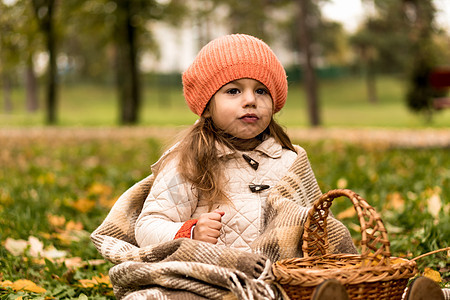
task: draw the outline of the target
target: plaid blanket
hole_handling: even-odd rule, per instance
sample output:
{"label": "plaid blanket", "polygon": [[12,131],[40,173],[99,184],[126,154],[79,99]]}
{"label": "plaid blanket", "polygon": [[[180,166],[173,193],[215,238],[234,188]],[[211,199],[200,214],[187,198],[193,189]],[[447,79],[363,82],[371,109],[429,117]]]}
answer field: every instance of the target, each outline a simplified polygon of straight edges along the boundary
{"label": "plaid blanket", "polygon": [[[309,208],[321,193],[304,150],[299,147],[297,159],[282,180],[272,189],[267,201],[264,218],[264,232],[252,243],[252,253],[190,239],[179,239],[142,248],[138,247],[134,234],[135,224],[154,180],[153,174],[137,183],[120,197],[103,222],[91,235],[91,239],[98,250],[105,258],[115,264],[109,274],[116,297],[121,299],[284,299],[283,291],[273,279],[271,264],[279,259],[303,256],[301,250],[303,227]],[[333,217],[329,217],[328,224],[329,252],[334,253],[357,253],[347,228]]]}

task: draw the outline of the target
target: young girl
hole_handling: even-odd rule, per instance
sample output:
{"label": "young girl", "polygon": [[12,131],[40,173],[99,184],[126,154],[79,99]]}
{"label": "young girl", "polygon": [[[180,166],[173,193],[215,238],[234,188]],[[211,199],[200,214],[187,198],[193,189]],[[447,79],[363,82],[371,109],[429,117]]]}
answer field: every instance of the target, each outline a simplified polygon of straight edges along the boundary
{"label": "young girl", "polygon": [[261,233],[263,222],[262,218],[266,200],[271,190],[284,175],[297,157],[299,151],[305,151],[299,147],[294,148],[289,138],[273,117],[285,104],[288,87],[285,70],[273,52],[263,41],[249,35],[235,34],[222,37],[212,41],[201,50],[190,67],[183,74],[184,95],[189,108],[200,117],[183,139],[166,153],[152,168],[155,180],[136,223],[135,236],[140,247],[184,237],[239,249],[250,251],[250,245]]}

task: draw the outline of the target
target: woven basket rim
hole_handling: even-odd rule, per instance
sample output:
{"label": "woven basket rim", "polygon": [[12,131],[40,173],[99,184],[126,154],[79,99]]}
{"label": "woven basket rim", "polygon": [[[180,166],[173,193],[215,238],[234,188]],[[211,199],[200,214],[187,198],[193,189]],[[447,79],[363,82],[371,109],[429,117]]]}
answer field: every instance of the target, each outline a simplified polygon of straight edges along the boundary
{"label": "woven basket rim", "polygon": [[[353,254],[327,254],[323,256],[300,258],[293,258],[280,260],[271,265],[276,281],[283,285],[296,285],[304,287],[311,287],[316,286],[324,280],[334,278],[338,280],[343,284],[350,285],[397,280],[408,279],[414,276],[417,272],[417,266],[416,262],[405,258],[391,257],[391,261],[395,260],[396,262],[389,265],[362,266],[356,264],[364,259],[361,255]],[[348,265],[344,267],[340,266],[334,266],[331,264],[337,262]],[[317,267],[317,264],[328,265],[328,268],[323,268]],[[310,265],[309,268],[301,264]],[[353,260],[353,262],[348,261]]]}

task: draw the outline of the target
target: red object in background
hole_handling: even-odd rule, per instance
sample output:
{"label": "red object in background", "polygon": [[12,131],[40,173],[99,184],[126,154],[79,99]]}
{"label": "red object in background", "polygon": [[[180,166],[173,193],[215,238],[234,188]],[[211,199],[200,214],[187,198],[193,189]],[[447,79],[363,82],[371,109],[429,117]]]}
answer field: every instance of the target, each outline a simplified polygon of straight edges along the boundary
{"label": "red object in background", "polygon": [[446,88],[450,87],[450,68],[442,68],[438,69],[434,69],[431,73],[429,77],[429,81],[432,87],[439,89]]}

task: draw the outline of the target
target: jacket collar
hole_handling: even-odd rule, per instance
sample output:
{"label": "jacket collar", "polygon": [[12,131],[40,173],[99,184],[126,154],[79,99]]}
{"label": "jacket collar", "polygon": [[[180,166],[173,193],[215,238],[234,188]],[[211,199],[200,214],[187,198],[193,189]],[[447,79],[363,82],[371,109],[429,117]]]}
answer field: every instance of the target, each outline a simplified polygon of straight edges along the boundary
{"label": "jacket collar", "polygon": [[[269,137],[266,139],[259,145],[253,150],[264,154],[272,158],[277,158],[281,157],[282,151],[282,147],[273,137]],[[220,144],[216,142],[216,146],[218,151],[218,156],[221,157],[236,154],[234,153],[240,152],[231,149],[228,147],[222,144]]]}

